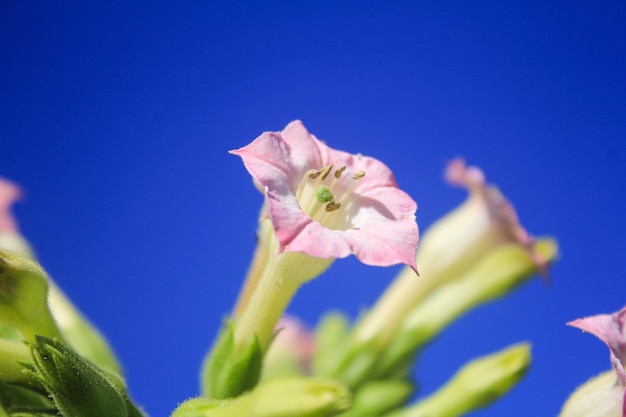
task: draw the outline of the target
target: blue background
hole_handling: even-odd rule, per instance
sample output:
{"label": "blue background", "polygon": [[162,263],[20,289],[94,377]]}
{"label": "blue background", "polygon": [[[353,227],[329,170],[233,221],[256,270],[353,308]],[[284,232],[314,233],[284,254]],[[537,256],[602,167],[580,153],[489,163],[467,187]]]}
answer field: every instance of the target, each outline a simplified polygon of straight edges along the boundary
{"label": "blue background", "polygon": [[[154,417],[168,415],[178,402],[197,394],[198,368],[223,316],[230,310],[253,249],[257,213],[262,202],[240,160],[226,151],[245,145],[265,130],[281,130],[291,119],[302,119],[309,130],[338,149],[375,156],[393,168],[399,184],[419,202],[418,221],[422,230],[465,198],[464,192],[443,184],[443,164],[457,155],[478,166],[513,200],[524,226],[535,235],[548,234],[560,239],[562,258],[553,269],[551,286],[535,279],[508,298],[479,308],[448,329],[423,356],[417,373],[425,393],[431,392],[467,360],[524,339],[533,341],[534,364],[528,376],[507,398],[476,416],[555,416],[568,393],[583,381],[610,366],[607,348],[593,337],[564,325],[570,319],[620,309],[624,304],[626,212],[626,1],[346,2],[182,2],[114,1],[100,2],[3,1],[0,12],[0,174],[23,185],[27,197],[14,208],[23,232],[32,241],[44,266],[89,317],[108,335],[126,367],[132,395]],[[399,268],[366,268],[352,258],[336,262],[330,271],[301,290],[290,310],[312,324],[328,308],[340,308],[353,316],[372,303]]]}

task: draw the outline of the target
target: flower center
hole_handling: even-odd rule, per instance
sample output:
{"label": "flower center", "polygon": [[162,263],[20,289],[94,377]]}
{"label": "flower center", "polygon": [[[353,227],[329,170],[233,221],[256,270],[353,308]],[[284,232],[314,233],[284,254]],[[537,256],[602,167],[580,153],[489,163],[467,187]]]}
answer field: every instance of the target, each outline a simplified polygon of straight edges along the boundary
{"label": "flower center", "polygon": [[306,172],[299,185],[296,197],[304,213],[324,226],[336,230],[346,230],[351,227],[350,217],[345,209],[349,205],[354,187],[365,175],[365,171],[359,171],[351,175],[346,172],[348,167],[344,165],[333,171],[333,164],[330,164],[321,169],[313,169]]}

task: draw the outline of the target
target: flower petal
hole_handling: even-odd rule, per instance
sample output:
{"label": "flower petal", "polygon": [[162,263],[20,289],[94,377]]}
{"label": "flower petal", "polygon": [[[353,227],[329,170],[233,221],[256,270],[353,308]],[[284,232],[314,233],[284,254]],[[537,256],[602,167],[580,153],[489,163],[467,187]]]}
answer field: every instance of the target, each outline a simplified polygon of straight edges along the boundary
{"label": "flower petal", "polygon": [[575,320],[566,324],[593,334],[607,344],[610,350],[611,360],[613,366],[618,375],[622,385],[626,385],[626,372],[624,367],[626,363],[626,306],[619,311],[613,314],[602,314]]}

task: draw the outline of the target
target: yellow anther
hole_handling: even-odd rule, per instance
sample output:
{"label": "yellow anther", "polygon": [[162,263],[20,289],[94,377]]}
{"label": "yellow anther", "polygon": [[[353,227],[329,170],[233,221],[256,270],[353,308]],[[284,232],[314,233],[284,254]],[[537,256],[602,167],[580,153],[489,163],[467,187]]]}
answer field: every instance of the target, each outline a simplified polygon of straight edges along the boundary
{"label": "yellow anther", "polygon": [[334,165],[330,164],[328,165],[322,169],[321,173],[322,175],[321,180],[325,180],[331,171]]}
{"label": "yellow anther", "polygon": [[341,178],[342,173],[348,168],[344,165],[338,169],[334,172],[334,177],[337,179]]}
{"label": "yellow anther", "polygon": [[353,174],[352,178],[356,180],[358,180],[364,177],[366,173],[364,173],[366,172],[361,170]]}

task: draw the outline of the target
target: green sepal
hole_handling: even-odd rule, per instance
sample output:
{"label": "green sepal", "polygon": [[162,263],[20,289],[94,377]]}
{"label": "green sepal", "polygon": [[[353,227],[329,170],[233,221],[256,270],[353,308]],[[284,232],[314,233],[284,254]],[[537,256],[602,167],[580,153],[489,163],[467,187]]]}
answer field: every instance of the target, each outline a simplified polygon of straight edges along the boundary
{"label": "green sepal", "polygon": [[53,403],[48,396],[46,391],[42,389],[39,385],[34,386],[0,382],[0,417],[13,416],[38,416],[42,415],[49,416],[55,416],[57,411]]}
{"label": "green sepal", "polygon": [[238,352],[235,350],[234,331],[235,326],[232,322],[228,322],[222,331],[204,367],[202,377],[204,396],[215,399],[222,399],[236,397],[255,387],[261,376],[263,360],[263,353],[258,338],[254,337],[250,343]]}
{"label": "green sepal", "polygon": [[53,340],[42,336],[36,336],[36,343],[31,345],[31,364],[30,371],[33,375],[46,390],[61,415],[65,417],[128,417],[125,394],[118,386],[119,382],[115,382],[94,365],[57,340]]}
{"label": "green sepal", "polygon": [[348,409],[351,404],[351,394],[347,387],[337,381],[314,378],[291,377],[287,378],[278,378],[262,382],[252,390],[236,398],[228,400],[218,400],[200,397],[189,400],[183,403],[172,413],[171,417],[329,417],[334,416]]}
{"label": "green sepal", "polygon": [[414,384],[406,380],[381,380],[379,381],[371,381],[364,384],[355,394],[352,407],[346,412],[341,414],[341,417],[377,417],[383,414],[399,407],[405,403],[414,390]]}

